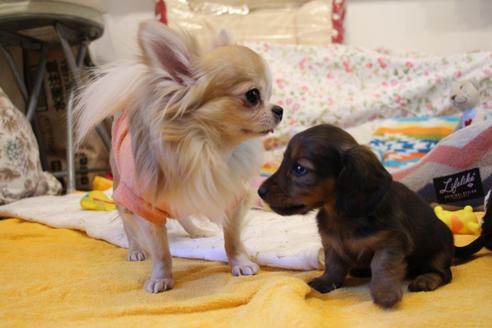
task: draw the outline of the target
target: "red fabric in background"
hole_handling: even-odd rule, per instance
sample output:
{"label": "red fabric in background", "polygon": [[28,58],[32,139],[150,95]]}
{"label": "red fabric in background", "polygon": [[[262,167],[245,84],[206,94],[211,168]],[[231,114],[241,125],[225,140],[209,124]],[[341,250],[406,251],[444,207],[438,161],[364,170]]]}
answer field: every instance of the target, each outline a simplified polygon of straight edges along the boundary
{"label": "red fabric in background", "polygon": [[336,32],[332,37],[332,43],[343,43],[344,39],[344,30],[345,6],[345,0],[333,0],[332,7],[332,24],[333,28]]}
{"label": "red fabric in background", "polygon": [[158,20],[166,25],[167,25],[168,22],[167,17],[167,9],[164,0],[156,0],[155,11],[155,16]]}

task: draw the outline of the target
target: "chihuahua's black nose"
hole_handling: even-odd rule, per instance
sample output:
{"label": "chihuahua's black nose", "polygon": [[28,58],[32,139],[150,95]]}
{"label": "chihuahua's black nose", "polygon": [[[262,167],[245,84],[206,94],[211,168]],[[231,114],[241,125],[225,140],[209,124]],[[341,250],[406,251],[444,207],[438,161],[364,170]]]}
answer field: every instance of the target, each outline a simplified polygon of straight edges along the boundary
{"label": "chihuahua's black nose", "polygon": [[452,101],[454,101],[456,97],[456,95],[452,95],[451,98]]}
{"label": "chihuahua's black nose", "polygon": [[258,190],[258,194],[262,199],[266,196],[267,192],[267,188],[263,186],[261,186]]}
{"label": "chihuahua's black nose", "polygon": [[272,111],[279,120],[279,122],[282,118],[283,114],[283,108],[279,106],[275,105],[272,107]]}

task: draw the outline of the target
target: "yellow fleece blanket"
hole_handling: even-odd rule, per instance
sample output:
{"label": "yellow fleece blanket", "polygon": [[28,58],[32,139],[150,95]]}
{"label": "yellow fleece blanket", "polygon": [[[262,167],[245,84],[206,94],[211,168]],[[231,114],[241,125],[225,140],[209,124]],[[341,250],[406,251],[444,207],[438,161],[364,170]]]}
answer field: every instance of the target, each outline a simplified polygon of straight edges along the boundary
{"label": "yellow fleece blanket", "polygon": [[[92,239],[77,231],[57,229],[16,219],[0,220],[0,327],[7,327],[249,327],[453,327],[492,327],[492,254],[482,251],[474,260],[453,267],[454,281],[450,284],[430,293],[406,293],[400,305],[392,310],[381,310],[371,302],[366,279],[348,279],[346,287],[324,295],[311,291],[306,282],[320,272],[296,272],[262,268],[261,273],[253,277],[232,277],[226,264],[199,260],[174,259],[175,289],[160,294],[145,293],[142,287],[150,268],[150,261],[132,263],[126,262],[126,250],[99,240]],[[459,243],[467,243],[473,236],[457,236]]]}

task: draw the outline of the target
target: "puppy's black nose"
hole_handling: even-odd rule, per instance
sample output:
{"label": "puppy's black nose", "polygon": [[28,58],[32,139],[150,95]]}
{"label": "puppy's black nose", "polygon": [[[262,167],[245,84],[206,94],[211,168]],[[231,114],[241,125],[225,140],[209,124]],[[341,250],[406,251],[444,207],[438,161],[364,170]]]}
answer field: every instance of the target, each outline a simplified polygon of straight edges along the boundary
{"label": "puppy's black nose", "polygon": [[263,186],[261,186],[258,190],[258,194],[263,200],[266,195],[267,193],[267,188]]}
{"label": "puppy's black nose", "polygon": [[451,96],[451,100],[454,101],[456,97],[456,95],[452,95],[454,96]]}
{"label": "puppy's black nose", "polygon": [[283,108],[279,106],[275,105],[272,107],[272,111],[279,120],[279,122],[282,118],[283,114]]}

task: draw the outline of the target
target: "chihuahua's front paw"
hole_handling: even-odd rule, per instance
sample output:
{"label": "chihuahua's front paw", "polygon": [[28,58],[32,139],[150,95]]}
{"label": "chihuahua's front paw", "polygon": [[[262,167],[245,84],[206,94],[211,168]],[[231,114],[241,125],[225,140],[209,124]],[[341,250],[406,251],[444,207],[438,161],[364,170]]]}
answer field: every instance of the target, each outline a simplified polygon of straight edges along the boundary
{"label": "chihuahua's front paw", "polygon": [[240,257],[242,258],[231,261],[232,273],[234,276],[249,275],[255,275],[259,270],[259,266],[255,263],[250,260],[246,257]]}
{"label": "chihuahua's front paw", "polygon": [[138,250],[129,250],[128,255],[128,260],[131,261],[144,261],[146,258],[145,252],[142,251],[137,249]]}
{"label": "chihuahua's front paw", "polygon": [[154,293],[158,293],[171,289],[173,286],[173,279],[171,278],[165,278],[163,279],[150,279],[145,282],[144,288],[147,292]]}
{"label": "chihuahua's front paw", "polygon": [[316,278],[315,278],[308,283],[309,286],[317,291],[321,293],[327,293],[342,286],[342,282],[336,282],[330,279],[324,278],[323,276]]}

